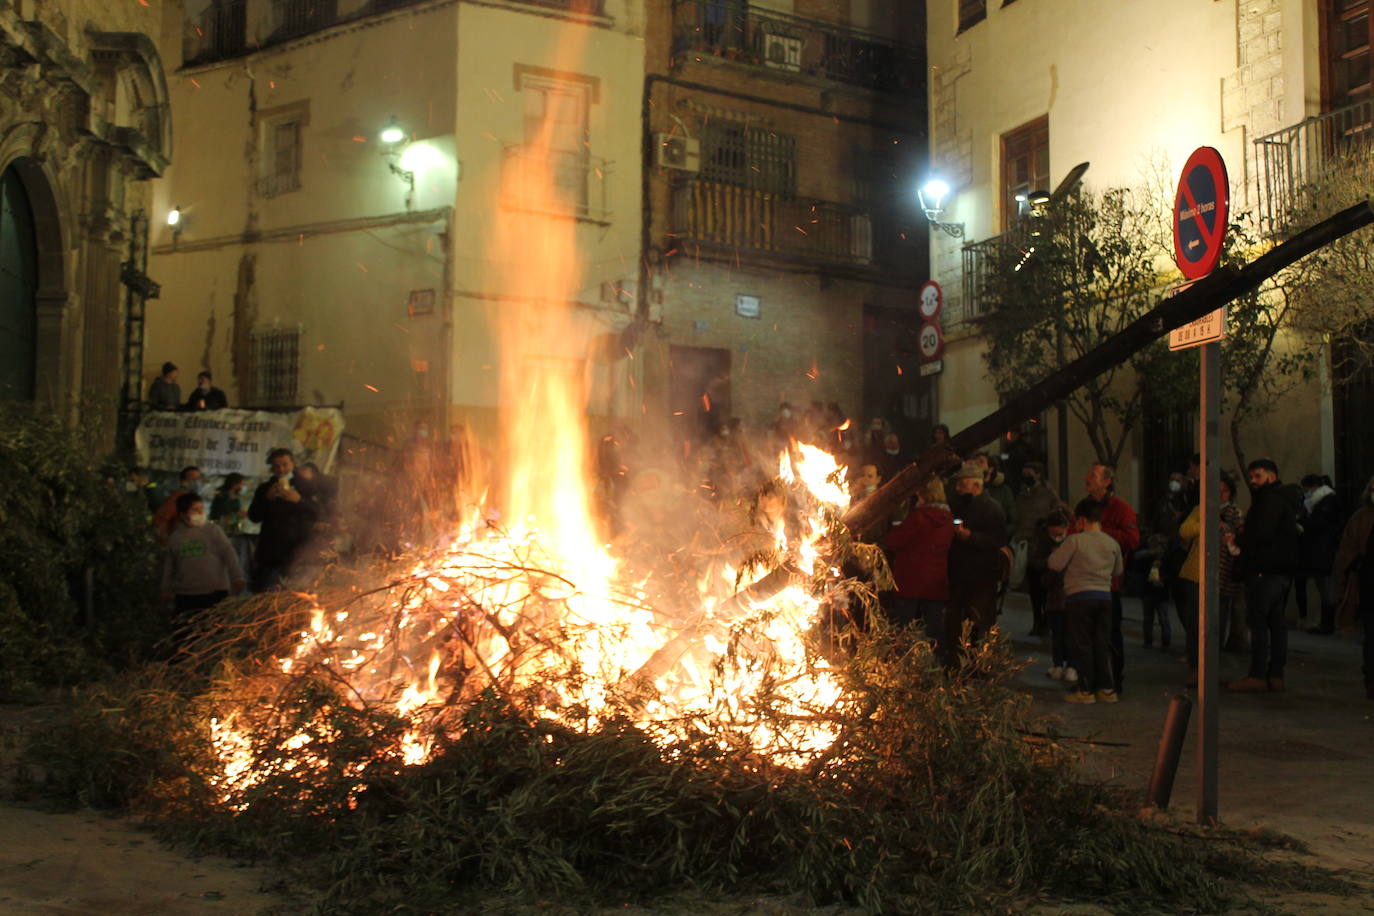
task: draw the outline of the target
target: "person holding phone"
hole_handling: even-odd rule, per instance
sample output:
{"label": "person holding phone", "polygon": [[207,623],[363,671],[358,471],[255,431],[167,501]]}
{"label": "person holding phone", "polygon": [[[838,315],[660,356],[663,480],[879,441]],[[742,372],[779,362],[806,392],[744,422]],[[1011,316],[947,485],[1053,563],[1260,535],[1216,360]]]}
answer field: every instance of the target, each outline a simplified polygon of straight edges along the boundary
{"label": "person holding phone", "polygon": [[[1009,569],[1004,549],[1007,543],[1006,515],[998,502],[984,492],[985,476],[983,468],[974,462],[966,462],[955,476],[956,497],[951,501],[954,527],[954,539],[949,552],[948,566],[950,598],[947,610],[945,632],[952,647],[959,644],[965,625],[969,625],[969,644],[976,643],[995,625],[998,593]],[[951,651],[951,664],[956,655]]]}
{"label": "person holding phone", "polygon": [[309,540],[319,515],[319,506],[313,490],[295,477],[294,455],[288,448],[276,448],[269,453],[268,462],[273,477],[256,489],[248,514],[249,519],[261,526],[257,547],[253,589],[258,592],[279,587],[290,572],[302,549]]}

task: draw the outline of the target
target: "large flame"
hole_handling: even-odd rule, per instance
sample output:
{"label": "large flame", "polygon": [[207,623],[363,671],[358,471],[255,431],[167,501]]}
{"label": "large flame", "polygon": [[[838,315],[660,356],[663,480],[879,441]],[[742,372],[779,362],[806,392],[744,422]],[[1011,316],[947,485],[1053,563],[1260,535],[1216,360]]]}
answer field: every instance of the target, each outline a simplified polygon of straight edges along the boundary
{"label": "large flame", "polygon": [[[495,691],[528,713],[586,727],[611,712],[632,716],[647,733],[666,743],[691,731],[795,764],[830,745],[836,733],[824,713],[841,694],[829,664],[815,646],[819,613],[841,575],[826,566],[826,531],[849,501],[833,458],[819,449],[797,444],[779,456],[778,474],[795,520],[786,523],[781,498],[763,513],[763,540],[781,556],[769,588],[748,589],[735,560],[701,564],[695,595],[649,598],[651,571],[630,573],[605,544],[593,508],[585,374],[588,334],[575,306],[582,286],[573,220],[548,217],[576,206],[554,180],[567,161],[548,136],[539,136],[522,151],[522,168],[506,170],[491,212],[499,214],[486,258],[523,302],[500,321],[502,393],[507,408],[498,498],[470,514],[447,544],[414,563],[392,588],[333,609],[318,606],[291,653],[275,662],[282,676],[325,670],[360,706],[386,710],[410,723],[397,754],[404,765],[427,761],[437,735],[459,729],[456,712],[485,691]],[[260,778],[263,765],[246,733],[272,711],[226,702],[226,710],[209,724],[224,765],[217,781],[228,805]],[[328,755],[327,733],[314,728],[277,746],[305,754]],[[501,210],[500,199],[522,201],[522,211]],[[763,715],[757,705],[764,696],[775,714]]]}

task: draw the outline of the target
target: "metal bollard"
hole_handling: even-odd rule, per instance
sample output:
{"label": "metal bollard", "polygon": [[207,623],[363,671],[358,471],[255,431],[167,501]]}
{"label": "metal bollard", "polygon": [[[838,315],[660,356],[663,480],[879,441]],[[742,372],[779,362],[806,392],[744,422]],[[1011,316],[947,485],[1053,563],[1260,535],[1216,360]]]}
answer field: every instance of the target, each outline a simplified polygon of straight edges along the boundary
{"label": "metal bollard", "polygon": [[1167,712],[1155,763],[1147,792],[1147,804],[1162,810],[1168,807],[1191,712],[1192,702],[1186,695],[1174,695],[1171,699]]}

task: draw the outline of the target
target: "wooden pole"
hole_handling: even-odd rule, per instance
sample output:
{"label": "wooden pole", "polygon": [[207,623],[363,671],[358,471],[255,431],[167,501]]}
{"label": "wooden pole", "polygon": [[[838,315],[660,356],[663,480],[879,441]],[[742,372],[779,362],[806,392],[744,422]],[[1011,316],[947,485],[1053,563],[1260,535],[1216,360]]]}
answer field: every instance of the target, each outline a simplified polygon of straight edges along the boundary
{"label": "wooden pole", "polygon": [[1012,398],[1002,407],[953,436],[946,447],[932,448],[847,512],[843,520],[856,534],[868,530],[914,492],[926,478],[950,463],[950,454],[965,454],[999,437],[1003,432],[1035,416],[1107,370],[1128,360],[1131,356],[1171,330],[1195,320],[1258,288],[1263,282],[1305,256],[1373,222],[1374,209],[1368,199],[1326,219],[1278,245],[1238,271],[1233,268],[1220,269],[1160,304],[1104,343]]}

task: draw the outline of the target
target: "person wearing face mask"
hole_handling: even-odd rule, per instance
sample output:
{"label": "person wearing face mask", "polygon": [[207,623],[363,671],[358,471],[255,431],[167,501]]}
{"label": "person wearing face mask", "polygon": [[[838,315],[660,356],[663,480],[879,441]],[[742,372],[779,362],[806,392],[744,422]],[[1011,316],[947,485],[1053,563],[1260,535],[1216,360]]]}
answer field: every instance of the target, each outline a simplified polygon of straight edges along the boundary
{"label": "person wearing face mask", "polygon": [[1040,636],[1045,634],[1044,608],[1047,593],[1040,581],[1040,576],[1032,573],[1033,559],[1039,559],[1041,571],[1048,551],[1042,556],[1032,558],[1032,547],[1045,519],[1063,506],[1059,496],[1044,479],[1045,467],[1040,461],[1027,461],[1021,469],[1022,485],[1015,499],[1014,513],[1016,520],[1011,536],[1014,558],[1011,579],[1013,586],[1023,580],[1031,602],[1032,624],[1030,635]]}
{"label": "person wearing face mask", "polygon": [[206,524],[206,509],[203,499],[195,493],[183,493],[176,501],[177,514],[165,548],[162,569],[162,592],[164,600],[172,600],[177,616],[213,606],[232,593],[236,594],[244,589],[245,579],[241,565],[228,539],[218,526]]}
{"label": "person wearing face mask", "polygon": [[153,516],[153,522],[159,538],[165,543],[176,525],[178,515],[177,502],[180,497],[187,494],[201,496],[201,490],[204,484],[203,475],[200,469],[194,466],[187,466],[180,472],[178,486],[163,502]]}
{"label": "person wearing face mask", "polygon": [[1040,521],[1031,545],[1031,555],[1027,570],[1028,585],[1034,579],[1036,589],[1041,595],[1045,624],[1050,635],[1052,664],[1046,676],[1073,686],[1079,681],[1077,672],[1070,662],[1068,634],[1065,617],[1065,596],[1063,584],[1063,574],[1049,569],[1048,558],[1066,539],[1072,521],[1066,508],[1058,505]]}
{"label": "person wearing face mask", "polygon": [[1240,692],[1279,692],[1283,690],[1287,650],[1286,604],[1298,558],[1297,508],[1279,480],[1277,465],[1270,458],[1260,458],[1249,463],[1247,473],[1252,496],[1239,544],[1239,560],[1243,573],[1248,623],[1251,636],[1251,658],[1248,676],[1229,685],[1230,690]]}

